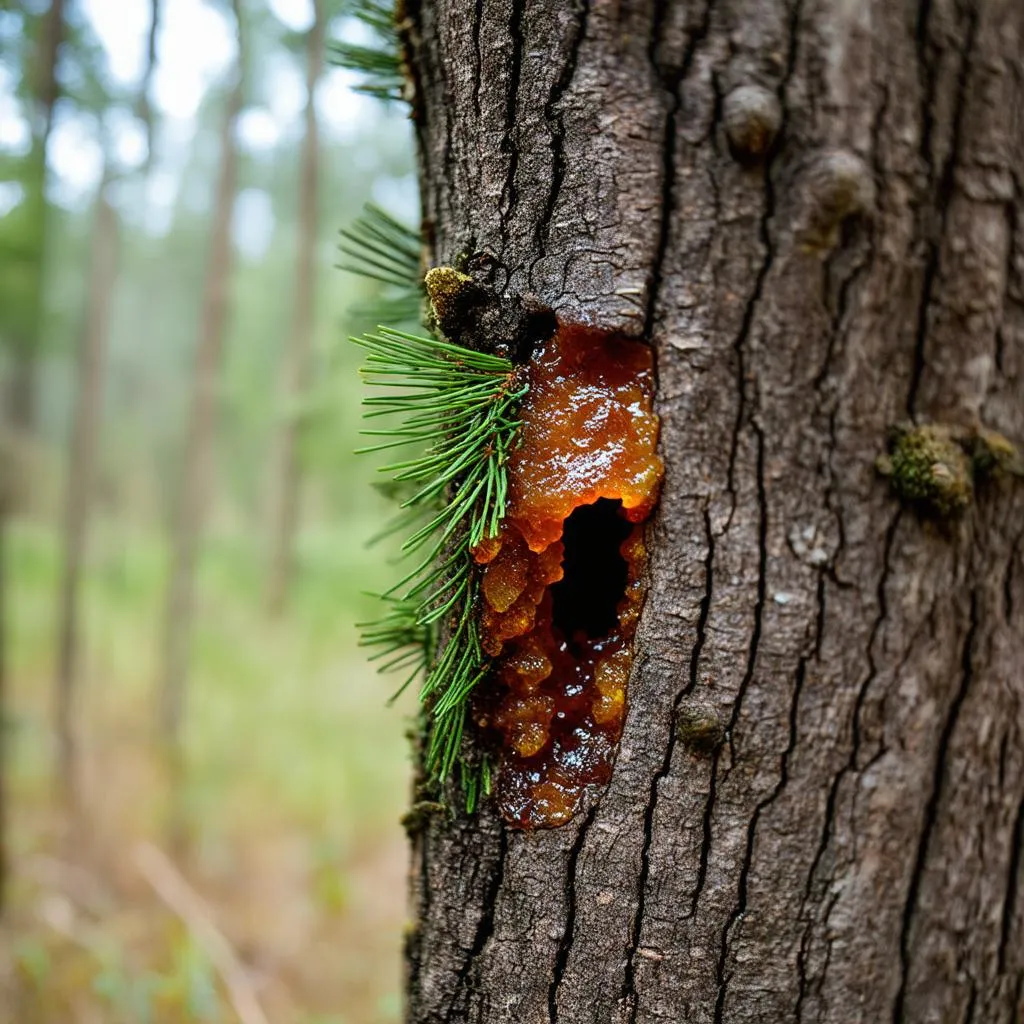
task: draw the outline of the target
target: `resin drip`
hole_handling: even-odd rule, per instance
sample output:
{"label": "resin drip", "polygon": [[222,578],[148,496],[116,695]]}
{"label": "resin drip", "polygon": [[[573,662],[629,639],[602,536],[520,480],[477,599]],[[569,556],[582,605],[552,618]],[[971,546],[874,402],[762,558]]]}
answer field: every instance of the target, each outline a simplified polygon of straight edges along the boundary
{"label": "resin drip", "polygon": [[631,644],[643,598],[641,579],[645,558],[641,525],[655,505],[663,468],[656,452],[658,421],[652,409],[654,383],[651,351],[640,342],[587,327],[563,326],[530,363],[528,392],[521,410],[520,442],[509,457],[509,505],[499,535],[475,548],[474,555],[483,570],[482,644],[496,660],[495,684],[485,688],[475,707],[478,724],[500,737],[502,754],[496,795],[505,820],[522,827],[557,826],[572,818],[587,787],[607,783],[625,712],[626,687],[632,660]]}

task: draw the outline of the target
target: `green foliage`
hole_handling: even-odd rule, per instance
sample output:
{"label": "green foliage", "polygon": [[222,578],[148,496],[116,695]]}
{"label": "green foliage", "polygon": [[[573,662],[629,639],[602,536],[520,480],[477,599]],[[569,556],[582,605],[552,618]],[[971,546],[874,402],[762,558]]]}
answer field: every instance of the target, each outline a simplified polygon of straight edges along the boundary
{"label": "green foliage", "polygon": [[24,976],[34,988],[41,988],[48,983],[53,969],[52,958],[46,945],[37,938],[31,936],[15,944],[13,952],[14,965],[18,972]]}
{"label": "green foliage", "polygon": [[423,279],[420,272],[421,248],[420,236],[374,204],[368,203],[361,214],[350,227],[341,231],[340,252],[349,259],[338,266],[342,269],[381,283],[385,290],[372,301],[353,308],[353,316],[371,323],[412,323],[420,320],[424,294]]}
{"label": "green foliage", "polygon": [[381,617],[371,622],[359,624],[362,645],[377,648],[369,659],[371,663],[387,659],[378,666],[381,673],[410,670],[395,696],[401,693],[421,674],[425,676],[429,670],[437,640],[434,624],[419,621],[419,603],[415,600],[403,600],[387,596],[375,595],[387,603],[388,611]]}
{"label": "green foliage", "polygon": [[360,74],[363,78],[355,90],[385,101],[402,100],[405,83],[393,4],[383,0],[353,0],[347,13],[366,28],[374,41],[367,45],[339,42],[333,44],[334,60],[337,65]]}
{"label": "green foliage", "polygon": [[[364,374],[367,384],[388,389],[386,394],[365,399],[365,419],[395,418],[398,422],[362,431],[381,440],[359,451],[366,453],[413,447],[411,457],[381,467],[397,485],[412,485],[414,492],[400,503],[402,513],[426,509],[425,521],[406,538],[401,549],[415,564],[384,596],[390,608],[383,618],[363,627],[363,643],[381,648],[375,657],[385,659],[382,668],[412,669],[403,686],[423,673],[420,697],[429,713],[429,736],[425,757],[427,773],[442,782],[457,763],[470,695],[489,669],[480,644],[477,621],[478,583],[470,549],[497,533],[508,499],[506,461],[519,425],[514,414],[527,386],[510,361],[449,343],[380,327],[377,333],[351,340],[368,352]],[[435,662],[436,629],[447,623],[447,641]],[[476,803],[477,785],[488,786],[487,778],[466,787],[468,805]]]}
{"label": "green foliage", "polygon": [[97,963],[91,986],[94,993],[116,1019],[148,1024],[160,1018],[162,1011],[174,1010],[175,1019],[196,1024],[210,1024],[224,1019],[213,968],[208,957],[187,932],[175,929],[178,933],[169,950],[171,963],[166,971],[140,971],[133,969],[126,951],[119,943],[108,941],[98,942],[90,951]]}

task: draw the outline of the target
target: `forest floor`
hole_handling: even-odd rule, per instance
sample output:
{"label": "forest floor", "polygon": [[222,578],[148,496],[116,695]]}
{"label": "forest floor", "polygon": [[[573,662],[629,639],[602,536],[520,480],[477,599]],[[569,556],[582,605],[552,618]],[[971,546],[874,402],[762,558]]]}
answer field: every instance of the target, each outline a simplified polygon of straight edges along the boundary
{"label": "forest floor", "polygon": [[[198,623],[187,702],[185,770],[179,785],[170,783],[157,738],[154,694],[166,555],[161,537],[107,520],[93,529],[83,604],[81,691],[75,714],[81,746],[79,817],[75,825],[56,798],[51,720],[59,550],[53,531],[24,522],[15,525],[8,555],[12,690],[8,737],[11,871],[6,922],[0,934],[0,1024],[151,1024],[239,1020],[206,935],[210,926],[222,935],[270,1024],[382,1024],[400,1019],[400,945],[405,915],[406,842],[399,826],[408,780],[407,721],[413,702],[386,708],[389,682],[374,676],[357,647],[353,624],[370,606],[359,593],[370,585],[381,555],[358,547],[362,523],[305,533],[300,551],[300,571],[287,616],[272,621],[262,609],[262,559],[242,530],[210,529],[201,566]],[[185,926],[145,869],[155,858],[172,880],[185,881],[197,896],[199,919]],[[186,842],[175,850],[167,837],[167,820],[175,807],[185,823]]]}

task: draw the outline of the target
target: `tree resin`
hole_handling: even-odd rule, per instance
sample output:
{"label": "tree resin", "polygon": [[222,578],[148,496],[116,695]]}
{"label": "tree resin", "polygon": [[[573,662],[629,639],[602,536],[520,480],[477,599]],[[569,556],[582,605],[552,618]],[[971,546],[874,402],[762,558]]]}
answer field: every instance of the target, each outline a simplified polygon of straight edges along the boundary
{"label": "tree resin", "polygon": [[504,818],[513,825],[530,828],[563,825],[576,811],[587,787],[607,783],[626,711],[626,686],[632,662],[632,642],[643,599],[644,542],[642,525],[655,505],[664,467],[656,453],[659,421],[653,411],[654,376],[652,351],[641,342],[588,327],[563,325],[535,356],[529,367],[529,389],[520,410],[521,429],[508,463],[508,504],[500,532],[474,548],[474,557],[482,567],[481,643],[495,662],[494,679],[480,691],[473,710],[478,725],[499,740],[502,760],[495,794]]}

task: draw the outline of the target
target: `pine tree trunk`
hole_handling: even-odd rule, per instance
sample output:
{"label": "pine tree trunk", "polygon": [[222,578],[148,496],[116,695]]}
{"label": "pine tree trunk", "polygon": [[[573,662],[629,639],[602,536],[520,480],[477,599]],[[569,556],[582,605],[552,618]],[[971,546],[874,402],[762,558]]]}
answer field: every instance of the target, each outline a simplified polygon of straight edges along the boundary
{"label": "pine tree trunk", "polygon": [[42,21],[37,60],[32,72],[34,101],[33,144],[25,163],[23,203],[32,203],[37,217],[29,285],[32,313],[28,333],[19,331],[2,338],[3,342],[10,345],[10,364],[0,387],[0,913],[5,908],[8,871],[7,785],[9,732],[6,727],[8,708],[8,676],[7,607],[8,601],[7,550],[10,519],[18,504],[22,481],[16,449],[21,436],[30,433],[35,424],[36,354],[42,331],[44,295],[44,264],[47,222],[45,197],[46,155],[58,89],[56,72],[59,48],[63,33],[63,0],[53,0]]}
{"label": "pine tree trunk", "polygon": [[59,793],[66,810],[74,817],[78,810],[78,765],[75,712],[79,653],[79,590],[91,504],[91,496],[99,439],[103,373],[111,307],[116,282],[119,241],[119,219],[108,195],[111,179],[106,171],[97,198],[92,234],[86,309],[80,336],[76,374],[76,396],[68,447],[68,476],[66,486],[63,531],[63,572],[58,600],[57,672],[55,682],[55,729],[58,765],[57,776]]}
{"label": "pine tree trunk", "polygon": [[[235,80],[227,97],[220,137],[221,163],[213,204],[209,254],[203,293],[193,379],[192,403],[188,422],[176,513],[172,529],[172,552],[164,615],[159,704],[160,739],[166,751],[172,789],[176,789],[181,767],[181,734],[195,600],[196,572],[200,539],[211,481],[216,402],[233,262],[231,221],[237,182],[236,124],[243,104],[245,60],[244,37],[238,0],[232,0],[236,19],[238,54]],[[179,840],[181,823],[175,811],[170,829]],[[172,805],[176,807],[176,794],[172,792]]]}
{"label": "pine tree trunk", "polygon": [[157,65],[156,44],[160,26],[160,0],[150,0],[150,21],[147,39],[147,55],[145,71],[139,86],[134,112],[142,119],[145,129],[147,146],[143,174],[147,177],[153,165],[155,144],[155,121],[151,97],[153,81]]}
{"label": "pine tree trunk", "polygon": [[[989,426],[1024,442],[1024,7],[1016,0],[623,2],[461,2],[407,3],[404,30],[413,79],[425,215],[437,264],[468,248],[491,252],[508,293],[534,293],[561,315],[648,338],[656,351],[665,489],[649,533],[650,583],[629,690],[629,711],[612,781],[569,826],[530,834],[506,828],[488,806],[472,818],[434,818],[414,840],[407,988],[410,1022],[862,1022],[1024,1021],[1024,484],[1006,479],[980,490],[962,521],[936,524],[901,506],[874,467],[890,424],[907,418]],[[694,706],[716,711],[728,732],[710,754],[689,741]]]}
{"label": "pine tree trunk", "polygon": [[41,19],[34,65],[28,70],[34,104],[31,121],[32,145],[26,160],[25,186],[27,195],[26,201],[34,202],[38,215],[37,239],[38,257],[30,287],[34,290],[33,302],[36,310],[34,329],[31,334],[17,339],[12,351],[12,364],[6,384],[7,419],[16,434],[27,436],[34,430],[36,419],[38,350],[42,341],[47,213],[45,196],[46,158],[54,110],[59,93],[57,69],[60,46],[64,35],[64,0],[52,0]]}
{"label": "pine tree trunk", "polygon": [[285,604],[293,566],[295,535],[299,509],[301,470],[298,450],[301,424],[297,409],[308,389],[315,294],[315,261],[318,225],[317,211],[319,146],[315,94],[323,66],[324,14],[322,1],[313,0],[314,21],[307,36],[307,102],[305,116],[305,133],[301,155],[299,229],[293,314],[284,360],[282,387],[283,401],[271,495],[272,507],[271,540],[267,603],[272,612],[279,613]]}

